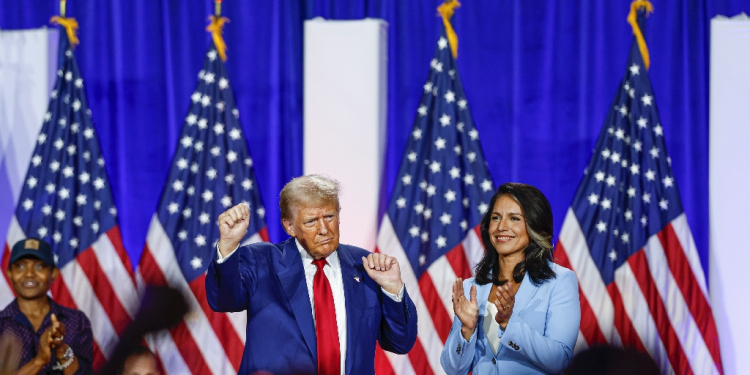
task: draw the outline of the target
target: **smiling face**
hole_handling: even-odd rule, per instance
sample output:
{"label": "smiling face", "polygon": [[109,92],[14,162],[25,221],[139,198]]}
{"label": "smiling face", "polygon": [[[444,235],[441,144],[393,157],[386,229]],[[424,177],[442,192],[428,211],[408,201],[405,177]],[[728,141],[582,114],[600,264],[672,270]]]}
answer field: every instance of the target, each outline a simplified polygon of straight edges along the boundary
{"label": "smiling face", "polygon": [[20,299],[31,300],[41,298],[46,298],[46,294],[49,290],[52,283],[58,275],[58,269],[44,264],[41,260],[34,258],[29,257],[22,258],[13,263],[6,272],[9,279],[13,285],[14,290]]}
{"label": "smiling face", "polygon": [[286,231],[290,236],[295,237],[306,251],[315,259],[324,259],[337,249],[339,242],[339,214],[335,203],[303,203],[295,206],[292,219],[282,219],[282,223]]}
{"label": "smiling face", "polygon": [[500,257],[517,257],[524,258],[523,250],[529,245],[529,238],[526,227],[526,221],[520,205],[508,194],[505,194],[496,200],[491,216],[489,224],[488,232],[490,236],[490,241]]}

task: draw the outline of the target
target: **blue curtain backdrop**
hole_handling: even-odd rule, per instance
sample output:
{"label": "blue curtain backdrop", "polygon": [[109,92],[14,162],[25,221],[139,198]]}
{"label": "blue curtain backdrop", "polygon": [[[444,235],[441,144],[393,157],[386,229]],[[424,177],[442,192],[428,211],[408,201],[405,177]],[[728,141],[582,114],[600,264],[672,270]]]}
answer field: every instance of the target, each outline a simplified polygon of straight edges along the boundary
{"label": "blue curtain backdrop", "polygon": [[[632,34],[626,18],[631,1],[556,1],[464,0],[453,19],[459,38],[459,69],[495,184],[512,180],[538,186],[552,202],[557,234],[624,71]],[[206,0],[69,0],[68,16],[78,18],[81,44],[76,50],[118,207],[124,243],[134,265],[138,263],[151,217],[155,211],[210,36],[204,30],[214,5]],[[302,173],[302,91],[303,21],[312,18],[342,19],[381,18],[389,22],[388,140],[385,195],[389,199],[441,25],[435,9],[441,1],[365,0],[293,1],[225,0],[222,14],[232,20],[224,29],[229,58],[227,64],[267,212],[271,241],[279,241],[287,237],[279,224],[277,196],[286,181]],[[678,186],[705,270],[708,262],[708,90],[710,19],[718,14],[733,16],[750,8],[747,0],[721,0],[705,1],[653,0],[655,11],[648,20],[646,38],[651,56],[651,77]],[[0,0],[0,29],[37,28],[48,24],[49,17],[58,13],[58,0]]]}

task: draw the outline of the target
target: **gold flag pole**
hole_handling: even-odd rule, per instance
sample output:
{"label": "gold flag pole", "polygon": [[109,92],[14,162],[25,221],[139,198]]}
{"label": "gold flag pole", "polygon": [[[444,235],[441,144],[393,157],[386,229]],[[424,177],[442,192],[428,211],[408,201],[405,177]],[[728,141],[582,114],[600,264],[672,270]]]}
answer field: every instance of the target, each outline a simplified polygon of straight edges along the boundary
{"label": "gold flag pole", "polygon": [[221,8],[222,0],[214,0],[215,7],[214,8],[214,15],[209,17],[211,23],[207,26],[206,30],[212,33],[212,36],[217,52],[223,61],[226,61],[226,45],[223,39],[223,27],[225,23],[230,21],[226,18],[221,16]]}
{"label": "gold flag pole", "polygon": [[456,8],[460,7],[460,4],[458,0],[444,0],[443,4],[442,4],[437,8],[438,14],[442,17],[443,21],[446,31],[446,33],[453,57],[457,59],[458,43],[458,38],[456,33],[450,22],[450,20],[454,13]]}
{"label": "gold flag pole", "polygon": [[65,28],[69,40],[72,48],[75,48],[76,45],[80,43],[76,35],[76,33],[78,26],[77,21],[73,18],[66,18],[66,0],[60,0],[60,16],[53,16],[49,22],[57,24]]}
{"label": "gold flag pole", "polygon": [[650,68],[650,58],[648,49],[643,35],[637,22],[637,13],[639,9],[645,9],[647,15],[653,12],[653,6],[648,0],[636,0],[631,3],[631,9],[627,18],[628,22],[631,26],[642,56],[643,61],[647,70]]}

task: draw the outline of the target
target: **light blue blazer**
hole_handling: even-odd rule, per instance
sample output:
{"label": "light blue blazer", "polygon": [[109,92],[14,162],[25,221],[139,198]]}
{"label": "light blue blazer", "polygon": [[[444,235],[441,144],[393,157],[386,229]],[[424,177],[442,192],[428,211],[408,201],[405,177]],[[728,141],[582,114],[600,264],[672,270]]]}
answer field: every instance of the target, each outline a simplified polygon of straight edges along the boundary
{"label": "light blue blazer", "polygon": [[556,374],[564,370],[572,359],[580,322],[580,303],[577,277],[571,270],[555,264],[550,265],[556,276],[535,287],[526,273],[515,297],[515,306],[505,330],[497,332],[500,339],[497,355],[494,355],[483,329],[484,314],[492,284],[478,285],[474,278],[463,281],[465,297],[470,298],[470,288],[477,285],[477,294],[479,317],[474,333],[467,342],[461,334],[461,322],[456,316],[441,356],[441,365],[448,375],[464,375],[471,371],[474,375],[497,374]]}

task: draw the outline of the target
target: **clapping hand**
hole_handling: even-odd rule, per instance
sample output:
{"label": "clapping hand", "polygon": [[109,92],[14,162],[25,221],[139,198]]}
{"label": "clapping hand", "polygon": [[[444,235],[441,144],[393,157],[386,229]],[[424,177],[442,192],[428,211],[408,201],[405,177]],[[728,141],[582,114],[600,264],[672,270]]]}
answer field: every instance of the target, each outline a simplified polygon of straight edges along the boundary
{"label": "clapping hand", "polygon": [[[60,365],[61,361],[66,359],[65,355],[69,348],[64,339],[66,328],[64,324],[58,320],[55,314],[50,315],[51,324],[40,337],[38,350],[35,357],[20,368],[16,374],[37,374],[42,369],[50,364],[50,360],[54,357],[57,361],[57,365]],[[74,356],[71,361],[67,361],[63,368],[65,373],[74,373],[79,369]]]}
{"label": "clapping hand", "polygon": [[497,287],[495,293],[496,299],[494,303],[497,308],[498,312],[495,317],[496,321],[504,331],[512,314],[515,301],[515,296],[516,292],[513,287],[512,282],[509,281],[502,286]]}
{"label": "clapping hand", "polygon": [[461,332],[463,337],[468,341],[473,334],[476,328],[478,320],[478,304],[476,294],[476,286],[472,286],[470,292],[470,301],[465,297],[463,289],[463,280],[458,277],[453,286],[453,294],[452,299],[454,312],[462,324]]}
{"label": "clapping hand", "polygon": [[64,324],[58,320],[55,314],[51,314],[51,320],[52,324],[49,329],[50,333],[50,347],[55,350],[55,354],[57,358],[63,357],[68,346],[64,341],[65,330],[66,328]]}
{"label": "clapping hand", "polygon": [[42,335],[39,340],[39,347],[35,359],[41,367],[49,363],[52,356],[52,348],[55,341],[51,335],[52,327],[49,327]]}

